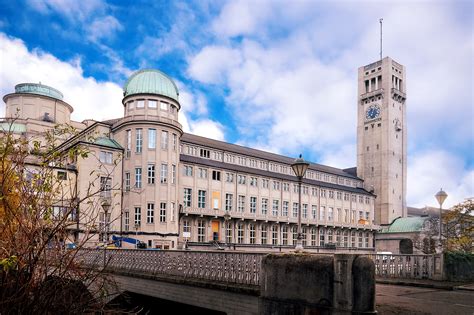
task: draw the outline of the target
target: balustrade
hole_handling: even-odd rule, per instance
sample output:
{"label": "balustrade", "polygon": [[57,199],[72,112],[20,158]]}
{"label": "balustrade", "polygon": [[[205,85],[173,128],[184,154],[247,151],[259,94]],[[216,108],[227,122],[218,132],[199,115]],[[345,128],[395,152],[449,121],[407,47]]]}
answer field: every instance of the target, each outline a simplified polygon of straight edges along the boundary
{"label": "balustrade", "polygon": [[376,276],[387,278],[400,278],[423,279],[434,279],[436,274],[441,274],[441,255],[406,255],[384,254],[380,255],[368,255],[374,260],[375,266],[375,272]]}

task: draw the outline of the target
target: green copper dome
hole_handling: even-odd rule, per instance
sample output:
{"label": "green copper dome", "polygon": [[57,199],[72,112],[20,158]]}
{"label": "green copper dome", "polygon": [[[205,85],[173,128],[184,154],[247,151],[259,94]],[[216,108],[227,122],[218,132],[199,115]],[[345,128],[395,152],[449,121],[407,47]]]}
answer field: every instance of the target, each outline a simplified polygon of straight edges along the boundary
{"label": "green copper dome", "polygon": [[162,72],[158,70],[152,69],[144,69],[134,73],[128,80],[124,86],[124,97],[131,95],[138,94],[156,94],[163,95],[178,101],[178,97],[179,93],[178,89],[176,85],[171,78]]}
{"label": "green copper dome", "polygon": [[58,90],[54,88],[44,85],[40,83],[39,84],[31,83],[23,83],[21,84],[17,84],[15,87],[15,93],[21,93],[34,94],[41,95],[53,98],[60,100],[63,100],[63,94]]}

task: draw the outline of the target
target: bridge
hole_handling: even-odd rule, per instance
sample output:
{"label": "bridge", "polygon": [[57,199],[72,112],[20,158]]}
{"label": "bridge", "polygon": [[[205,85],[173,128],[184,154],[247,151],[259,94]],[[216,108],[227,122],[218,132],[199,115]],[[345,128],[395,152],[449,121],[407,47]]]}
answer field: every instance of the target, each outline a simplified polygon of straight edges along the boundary
{"label": "bridge", "polygon": [[320,254],[276,254],[228,251],[206,251],[99,249],[81,249],[77,255],[86,265],[103,268],[113,276],[121,293],[126,291],[222,312],[229,314],[268,314],[284,310],[296,314],[308,311],[316,311],[323,314],[360,312],[371,313],[375,312],[375,274],[386,277],[423,277],[435,275],[437,268],[435,260],[425,256],[407,255],[375,256],[347,254],[324,255]]}

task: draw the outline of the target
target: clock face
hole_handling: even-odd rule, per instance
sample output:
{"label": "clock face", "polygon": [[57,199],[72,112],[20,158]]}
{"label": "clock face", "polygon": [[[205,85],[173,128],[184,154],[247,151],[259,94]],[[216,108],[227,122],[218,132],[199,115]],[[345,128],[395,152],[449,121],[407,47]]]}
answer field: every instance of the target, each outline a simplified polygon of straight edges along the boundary
{"label": "clock face", "polygon": [[380,107],[377,105],[372,105],[367,109],[366,114],[366,119],[369,120],[374,119],[380,116]]}

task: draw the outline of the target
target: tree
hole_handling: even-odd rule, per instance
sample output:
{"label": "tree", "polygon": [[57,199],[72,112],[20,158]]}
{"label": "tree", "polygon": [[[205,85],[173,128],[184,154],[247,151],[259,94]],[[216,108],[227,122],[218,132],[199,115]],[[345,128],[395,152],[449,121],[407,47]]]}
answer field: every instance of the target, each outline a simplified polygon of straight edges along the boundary
{"label": "tree", "polygon": [[[111,286],[104,270],[84,268],[77,257],[80,249],[97,234],[97,218],[100,208],[100,194],[105,188],[95,186],[93,177],[89,189],[78,193],[75,166],[78,161],[89,157],[91,152],[86,145],[63,146],[65,140],[73,138],[79,134],[71,126],[57,126],[38,136],[29,136],[15,132],[14,127],[17,122],[13,119],[9,124],[8,130],[0,130],[0,314],[21,313],[77,313],[94,312],[103,306],[103,296]],[[66,244],[74,242],[75,248],[66,250]],[[87,211],[79,212],[81,203]],[[81,237],[77,237],[80,222]]]}

